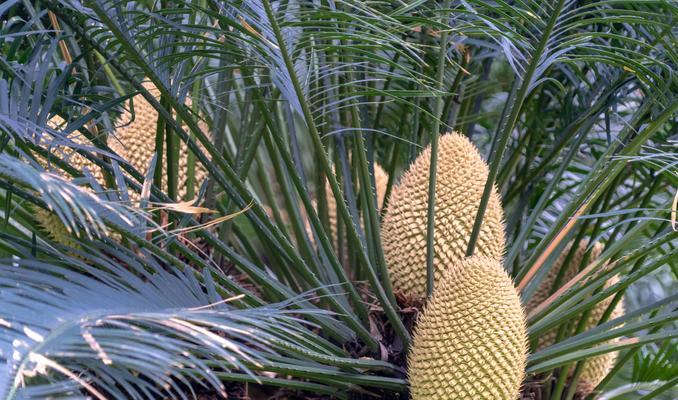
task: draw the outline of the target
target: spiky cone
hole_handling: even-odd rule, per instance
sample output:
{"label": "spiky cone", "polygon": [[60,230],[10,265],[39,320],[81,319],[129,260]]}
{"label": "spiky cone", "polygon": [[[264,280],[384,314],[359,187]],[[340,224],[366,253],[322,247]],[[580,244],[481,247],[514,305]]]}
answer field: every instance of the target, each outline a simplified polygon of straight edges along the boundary
{"label": "spiky cone", "polygon": [[[63,147],[61,155],[75,170],[82,171],[86,168],[98,183],[103,186],[105,183],[103,170],[95,163],[91,161],[69,147]],[[52,129],[60,129],[65,128],[65,121],[57,115],[51,118],[47,124]],[[69,138],[72,142],[82,145],[93,146],[80,132],[75,132],[78,133]],[[108,144],[113,151],[119,155],[124,156],[124,150],[116,141],[110,141]],[[53,155],[57,155],[54,147],[50,146],[48,148]],[[46,167],[49,160],[45,160],[41,163]],[[63,175],[60,170],[56,172]],[[47,148],[47,145],[42,146]]]}
{"label": "spiky cone", "polygon": [[[540,283],[537,289],[526,305],[528,312],[534,309],[551,295],[558,288],[553,288],[558,275],[562,270],[562,277],[559,282],[561,286],[575,277],[581,268],[587,267],[583,263],[588,243],[581,241],[573,254],[568,264],[564,264],[571,248],[569,244],[558,257],[554,264]],[[618,356],[618,352],[610,352],[586,360],[577,385],[577,393],[581,396],[588,396],[594,389],[607,375],[614,365]],[[585,331],[595,327],[612,301],[614,296],[610,296],[592,308],[583,326]],[[555,343],[559,328],[555,328],[539,337],[536,348],[540,350]],[[599,257],[604,247],[599,242],[592,247],[588,260],[589,264]],[[618,318],[624,314],[623,302],[621,300],[610,315],[610,319]],[[571,321],[569,331],[565,337],[570,336],[581,320],[581,316]],[[619,279],[615,276],[606,283],[605,288],[617,283]],[[615,343],[616,339],[608,343]]]}
{"label": "spiky cone", "polygon": [[518,397],[525,372],[527,353],[527,335],[525,317],[519,296],[511,279],[496,259],[480,255],[476,255],[450,265],[436,287],[416,325],[412,348],[407,361],[412,400],[514,400]]}
{"label": "spiky cone", "polygon": [[[443,276],[444,269],[456,264],[464,258],[469,239],[488,174],[488,168],[475,147],[466,137],[456,133],[440,136],[439,145],[435,205],[434,243],[435,248],[434,273],[435,283]],[[427,219],[430,160],[430,145],[417,158],[393,190],[382,226],[381,235],[385,258],[395,293],[409,302],[418,303],[425,297],[426,288]],[[505,244],[503,212],[499,196],[495,188],[491,193],[476,246],[476,253],[498,260],[502,258]]]}

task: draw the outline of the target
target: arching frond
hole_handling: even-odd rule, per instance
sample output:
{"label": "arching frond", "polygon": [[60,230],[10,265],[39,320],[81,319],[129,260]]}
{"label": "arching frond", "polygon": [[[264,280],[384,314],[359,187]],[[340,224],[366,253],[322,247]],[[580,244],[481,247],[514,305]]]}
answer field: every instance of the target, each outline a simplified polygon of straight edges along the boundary
{"label": "arching frond", "polygon": [[[12,399],[41,378],[48,378],[52,383],[53,394],[73,392],[72,380],[93,398],[123,397],[144,399],[151,395],[185,398],[187,385],[204,382],[225,396],[224,388],[213,366],[207,365],[206,360],[219,361],[219,370],[253,375],[251,368],[262,368],[270,362],[277,349],[298,346],[293,338],[304,335],[298,318],[280,305],[246,309],[238,309],[229,304],[238,298],[224,299],[202,287],[191,271],[170,273],[158,269],[132,270],[109,262],[107,270],[96,269],[80,262],[77,271],[70,266],[48,264],[38,260],[6,260],[0,267],[0,301],[3,305],[0,315],[4,333],[0,337],[0,357],[3,372],[0,380],[3,398]],[[136,278],[132,272],[142,273],[145,278]]]}

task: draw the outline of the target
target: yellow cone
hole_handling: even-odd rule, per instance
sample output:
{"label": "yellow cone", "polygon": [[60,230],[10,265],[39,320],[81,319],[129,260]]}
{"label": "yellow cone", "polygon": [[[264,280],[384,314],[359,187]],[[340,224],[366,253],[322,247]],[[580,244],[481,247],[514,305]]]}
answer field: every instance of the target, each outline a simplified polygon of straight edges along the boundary
{"label": "yellow cone", "polygon": [[412,400],[517,400],[523,379],[527,355],[527,337],[525,319],[519,296],[510,278],[497,260],[478,255],[454,263],[447,268],[445,275],[438,283],[417,324],[408,363]]}
{"label": "yellow cone", "polygon": [[73,236],[73,233],[69,231],[58,216],[54,213],[45,209],[37,207],[31,207],[31,209],[34,213],[34,216],[39,228],[49,236],[54,241],[72,248],[80,248]]}
{"label": "yellow cone", "polygon": [[[444,270],[463,259],[487,178],[488,168],[475,147],[467,138],[459,134],[453,133],[440,136],[435,201],[435,281],[440,280]],[[423,151],[410,167],[393,191],[382,227],[381,237],[385,256],[394,290],[405,297],[420,301],[426,294],[426,237],[430,159],[430,147]],[[498,260],[503,256],[505,241],[504,236],[503,213],[499,196],[495,189],[491,194],[476,247],[476,253]]]}
{"label": "yellow cone", "polygon": [[[566,259],[572,247],[568,245],[558,258],[526,305],[528,312],[538,306],[552,294],[553,285],[559,272],[564,268],[563,276],[560,281],[561,286],[571,280],[579,271],[580,265],[583,269],[587,265],[582,265],[588,244],[582,241],[579,245],[568,264],[564,265]],[[588,395],[605,377],[614,365],[618,356],[618,352],[612,352],[588,359],[585,363],[577,385],[577,392],[583,395]],[[596,326],[605,311],[612,301],[613,295],[599,303],[591,310],[584,326],[584,332]],[[538,342],[537,349],[545,348],[555,343],[558,327],[541,336]],[[588,263],[592,262],[599,257],[603,249],[601,243],[596,243],[591,250]],[[623,302],[620,301],[611,314],[610,319],[614,319],[624,314]],[[618,277],[614,277],[607,282],[606,288],[618,282]],[[569,334],[573,334],[573,327],[577,326],[581,318],[573,320]]]}

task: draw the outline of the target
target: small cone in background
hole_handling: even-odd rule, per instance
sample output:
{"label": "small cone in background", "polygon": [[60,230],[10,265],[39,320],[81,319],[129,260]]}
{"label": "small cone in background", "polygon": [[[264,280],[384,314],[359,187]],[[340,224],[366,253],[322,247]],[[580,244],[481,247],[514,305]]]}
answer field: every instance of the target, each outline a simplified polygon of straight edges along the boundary
{"label": "small cone in background", "polygon": [[[325,190],[328,218],[331,235],[332,243],[336,246],[338,242],[338,222],[337,205],[328,181],[326,184]],[[383,203],[388,182],[388,175],[382,167],[375,163],[374,166],[374,171],[376,195],[377,207],[380,209]],[[346,243],[346,239],[344,239],[344,243]]]}
{"label": "small cone in background", "polygon": [[408,360],[408,372],[413,400],[460,400],[464,399],[485,400],[514,400],[518,398],[525,371],[527,352],[527,336],[525,318],[520,299],[511,279],[497,260],[479,254],[457,262],[447,267],[444,277],[439,281],[416,326],[411,350]]}
{"label": "small cone in background", "polygon": [[[57,242],[73,248],[78,248],[77,243],[73,236],[55,213],[45,209],[37,207],[33,207],[33,211],[35,215],[35,219],[41,229],[48,234],[50,238]],[[95,163],[86,158],[70,148],[65,148],[64,152],[68,162],[75,170],[84,171],[86,167],[100,186],[105,187],[104,171]],[[64,125],[65,121],[60,116],[54,116],[48,122],[48,126],[52,129],[58,129]],[[71,138],[75,143],[91,145],[84,136],[80,134]],[[116,143],[109,143],[110,148],[120,155],[124,154],[122,148]],[[42,164],[44,165],[48,164],[46,160]]]}
{"label": "small cone in background", "polygon": [[[456,133],[441,136],[439,142],[437,177],[435,195],[435,281],[440,281],[445,269],[463,260],[488,175],[488,168],[475,147],[466,137]],[[426,286],[427,220],[430,153],[430,145],[417,158],[394,189],[382,225],[381,237],[386,261],[394,290],[401,296],[416,302],[425,298]],[[490,196],[475,250],[476,254],[485,255],[498,261],[502,258],[505,244],[503,214],[500,198],[495,188]]]}
{"label": "small cone in background", "polygon": [[73,238],[73,234],[69,231],[58,216],[54,213],[45,209],[37,207],[31,207],[34,214],[34,217],[40,229],[47,234],[50,238],[56,242],[72,248],[79,248],[77,241]]}
{"label": "small cone in background", "polygon": [[[542,281],[533,295],[525,305],[528,312],[535,308],[552,294],[552,288],[559,272],[564,269],[560,284],[562,286],[576,276],[580,269],[587,266],[582,264],[588,246],[587,242],[581,241],[568,264],[564,265],[571,248],[571,244],[566,247]],[[596,386],[601,382],[613,367],[618,357],[618,352],[610,352],[586,360],[577,385],[577,393],[585,396],[591,393]],[[591,329],[598,324],[605,311],[612,302],[613,296],[610,296],[596,305],[589,314],[584,325],[584,331]],[[539,337],[537,351],[554,344],[559,328],[555,328]],[[589,263],[598,258],[602,252],[603,246],[597,242],[590,251]],[[623,301],[620,301],[610,316],[610,320],[624,315]],[[578,325],[581,318],[571,321],[571,329],[567,337],[574,333],[574,327]],[[615,276],[606,283],[606,287],[615,284],[619,279]]]}
{"label": "small cone in background", "polygon": [[[108,142],[117,142],[123,149],[124,157],[134,168],[143,173],[148,169],[151,160],[155,152],[155,142],[157,127],[158,113],[145,99],[142,95],[136,95],[134,99],[134,121],[131,114],[127,113],[121,117],[120,126]],[[189,148],[180,140],[177,194],[179,200],[183,199],[187,192],[187,173]],[[200,162],[196,160],[194,173],[195,179],[194,193],[196,193],[202,183],[207,178],[207,173],[204,167]],[[144,83],[144,88],[155,96],[159,96],[159,92],[151,83]],[[163,178],[167,177],[167,166],[165,154],[163,154],[162,171]],[[200,123],[200,127],[203,132],[208,132],[204,123]]]}
{"label": "small cone in background", "polygon": [[[119,128],[109,137],[108,142],[109,147],[141,173],[145,173],[155,152],[155,139],[157,128],[158,113],[140,94],[134,97],[134,121],[131,113],[125,113],[118,122]],[[76,243],[57,215],[47,210],[35,208],[36,219],[41,227],[57,242],[73,247]],[[99,184],[105,187],[104,175],[102,170],[99,166],[72,150],[66,149],[69,157],[68,161],[76,170],[83,170],[86,166]],[[184,198],[187,192],[188,146],[181,141],[179,155],[178,200]],[[201,163],[195,162],[195,194],[207,176],[207,172]],[[55,116],[50,120],[49,125],[53,128],[57,128],[65,123],[62,118]],[[159,96],[159,91],[151,84],[145,82],[144,87],[155,96]],[[72,139],[78,143],[88,143],[84,137],[78,136]],[[130,192],[130,196],[133,201],[139,201],[139,195],[135,192]],[[167,163],[162,162],[163,178],[167,173]],[[206,125],[201,123],[201,129],[207,133]]]}

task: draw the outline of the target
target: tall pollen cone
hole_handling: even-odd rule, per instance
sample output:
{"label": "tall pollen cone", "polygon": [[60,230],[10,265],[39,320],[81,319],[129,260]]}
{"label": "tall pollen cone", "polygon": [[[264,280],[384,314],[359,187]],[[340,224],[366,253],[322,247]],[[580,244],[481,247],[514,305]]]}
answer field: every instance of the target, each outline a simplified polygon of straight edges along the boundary
{"label": "tall pollen cone", "polygon": [[[95,163],[86,158],[70,148],[65,148],[64,152],[68,162],[74,169],[81,171],[86,167],[98,183],[103,186],[105,183],[103,170]],[[58,129],[65,128],[66,123],[60,116],[56,115],[49,120],[47,124],[52,129]],[[70,138],[74,142],[83,145],[94,146],[85,137],[85,136],[76,131],[76,135]],[[116,142],[111,140],[108,144],[111,149],[119,155],[124,155],[122,147]]]}
{"label": "tall pollen cone", "polygon": [[[440,136],[435,197],[435,223],[434,227],[435,253],[435,280],[439,282],[445,269],[463,260],[488,174],[488,168],[475,147],[466,137],[456,133]],[[413,301],[420,301],[425,297],[426,285],[426,241],[429,175],[430,165],[430,147],[427,147],[412,164],[393,191],[382,227],[381,237],[386,261],[394,289],[399,295]],[[505,244],[503,214],[499,195],[495,189],[490,196],[476,246],[476,253],[498,260],[502,258]]]}
{"label": "tall pollen cone", "polygon": [[412,400],[514,400],[518,398],[525,371],[527,352],[527,335],[525,318],[520,299],[511,279],[498,260],[480,255],[476,255],[451,264],[436,287],[432,296],[428,301],[415,329],[412,348],[407,361]]}
{"label": "tall pollen cone", "polygon": [[[545,300],[554,292],[553,285],[560,271],[564,269],[560,285],[565,284],[577,275],[585,255],[588,244],[582,241],[579,245],[568,264],[564,265],[572,245],[568,245],[558,258],[526,305],[528,312],[535,308]],[[604,379],[614,365],[618,356],[618,352],[611,352],[586,360],[577,385],[577,393],[585,396],[591,393],[596,386]],[[595,306],[589,314],[584,325],[584,331],[595,327],[599,322],[605,311],[612,301],[612,295]],[[538,350],[554,344],[557,336],[558,327],[540,336],[537,347]],[[590,251],[589,263],[599,257],[603,249],[601,243],[596,243]],[[624,314],[623,301],[620,301],[611,314],[610,319],[618,318]],[[573,334],[574,329],[579,323],[580,319],[574,319],[570,326],[569,334]],[[615,284],[619,279],[615,276],[606,283],[606,287]],[[615,339],[611,343],[619,339]]]}

